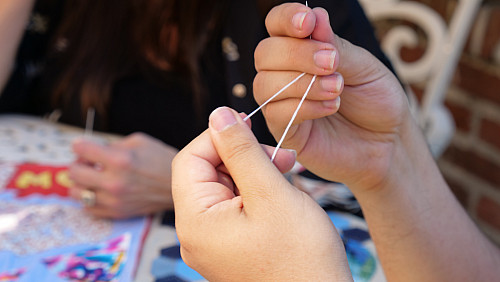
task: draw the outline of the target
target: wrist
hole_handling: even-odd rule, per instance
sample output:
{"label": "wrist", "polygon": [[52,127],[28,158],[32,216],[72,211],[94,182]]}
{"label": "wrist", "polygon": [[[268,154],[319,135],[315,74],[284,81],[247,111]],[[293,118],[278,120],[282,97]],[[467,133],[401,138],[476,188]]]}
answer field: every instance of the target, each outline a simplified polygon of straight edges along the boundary
{"label": "wrist", "polygon": [[392,144],[392,148],[388,152],[389,156],[385,162],[381,171],[382,175],[378,181],[370,183],[366,183],[363,187],[354,187],[353,191],[359,200],[365,197],[372,198],[376,195],[386,195],[394,191],[399,191],[405,187],[409,189],[415,189],[422,184],[423,179],[433,179],[440,178],[439,171],[429,149],[421,130],[414,120],[409,116],[399,129],[397,135]]}

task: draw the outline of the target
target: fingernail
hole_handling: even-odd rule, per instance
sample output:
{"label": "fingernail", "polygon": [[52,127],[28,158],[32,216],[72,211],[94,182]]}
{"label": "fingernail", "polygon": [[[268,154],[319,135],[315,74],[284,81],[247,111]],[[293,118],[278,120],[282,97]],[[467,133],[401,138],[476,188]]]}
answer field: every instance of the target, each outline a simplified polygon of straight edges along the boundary
{"label": "fingernail", "polygon": [[337,81],[336,90],[337,93],[341,91],[343,87],[344,82],[343,77],[342,75],[338,75],[337,77],[338,77]]}
{"label": "fingernail", "polygon": [[338,75],[333,75],[335,76],[328,76],[321,78],[320,83],[320,84],[323,89],[324,90],[328,92],[337,93],[341,91],[343,84],[343,80],[342,76]]}
{"label": "fingernail", "polygon": [[303,23],[307,14],[306,12],[300,12],[296,14],[292,17],[292,23],[296,29],[302,30]]}
{"label": "fingernail", "polygon": [[293,153],[295,160],[297,157],[297,151],[292,149],[284,149],[286,150],[292,153]]}
{"label": "fingernail", "polygon": [[219,107],[212,112],[209,118],[210,124],[212,128],[219,132],[220,132],[238,123],[232,111],[227,107]]}
{"label": "fingernail", "polygon": [[328,108],[329,109],[338,109],[340,106],[340,97],[339,95],[336,99],[332,100],[327,100],[322,102],[324,107]]}
{"label": "fingernail", "polygon": [[332,70],[334,65],[336,54],[337,52],[334,50],[319,50],[321,51],[317,51],[314,55],[314,61],[317,66],[324,69],[328,70]]}

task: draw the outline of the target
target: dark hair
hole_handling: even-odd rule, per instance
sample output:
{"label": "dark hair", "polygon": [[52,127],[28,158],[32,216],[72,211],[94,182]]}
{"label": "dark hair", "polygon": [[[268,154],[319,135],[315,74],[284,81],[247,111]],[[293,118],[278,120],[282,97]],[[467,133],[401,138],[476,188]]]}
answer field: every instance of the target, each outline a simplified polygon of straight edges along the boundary
{"label": "dark hair", "polygon": [[197,109],[201,109],[204,97],[204,90],[200,78],[199,61],[207,43],[216,30],[226,10],[226,1],[216,0],[99,0],[76,0],[67,2],[61,22],[54,38],[54,64],[61,70],[55,79],[52,97],[54,104],[59,105],[69,102],[71,94],[79,95],[83,113],[90,107],[94,107],[101,115],[105,116],[113,84],[116,80],[139,69],[155,69],[160,72],[175,71],[186,75],[191,81],[194,105]]}

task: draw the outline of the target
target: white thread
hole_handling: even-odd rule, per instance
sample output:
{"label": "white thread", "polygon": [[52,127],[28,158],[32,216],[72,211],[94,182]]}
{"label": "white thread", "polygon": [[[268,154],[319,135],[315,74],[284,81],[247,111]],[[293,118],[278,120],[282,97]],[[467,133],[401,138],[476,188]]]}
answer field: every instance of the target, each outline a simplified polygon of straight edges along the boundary
{"label": "white thread", "polygon": [[[271,158],[271,162],[273,162],[279,149],[295,118],[297,114],[309,92],[317,76],[318,75],[314,75],[307,89],[297,107],[283,134],[274,151]],[[275,98],[290,86],[292,85],[307,73],[304,72],[292,81],[286,85],[261,105],[251,113],[242,120],[246,121],[250,118],[262,108]],[[306,7],[309,7],[307,0],[305,2]],[[308,37],[312,40],[312,35]]]}
{"label": "white thread", "polygon": [[87,112],[86,123],[84,135],[85,137],[89,137],[92,135],[94,122],[95,113],[95,109],[91,107],[89,107]]}
{"label": "white thread", "polygon": [[318,75],[314,75],[306,91],[298,105],[282,136],[275,149],[271,158],[271,162],[273,162],[279,149],[295,118],[304,101],[308,94],[317,76]]}
{"label": "white thread", "polygon": [[[307,0],[305,2],[305,6],[308,7],[309,7],[308,2]],[[309,39],[312,39],[312,33],[309,37]]]}
{"label": "white thread", "polygon": [[265,102],[256,109],[242,120],[246,121],[259,111],[260,109],[266,105],[271,101],[285,90],[290,86],[292,85],[307,73],[302,73],[296,78],[281,89],[271,97]]}

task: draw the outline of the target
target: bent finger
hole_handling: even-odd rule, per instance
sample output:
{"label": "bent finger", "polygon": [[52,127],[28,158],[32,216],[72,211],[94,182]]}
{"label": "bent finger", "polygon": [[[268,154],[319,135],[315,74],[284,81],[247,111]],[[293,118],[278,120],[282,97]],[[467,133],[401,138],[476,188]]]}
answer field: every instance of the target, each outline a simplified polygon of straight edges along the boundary
{"label": "bent finger", "polygon": [[70,165],[68,170],[70,179],[76,184],[81,185],[79,186],[93,187],[96,189],[102,189],[104,178],[102,171],[100,171],[91,166],[84,163],[78,162],[79,163],[74,163]]}
{"label": "bent finger", "polygon": [[268,14],[265,21],[268,32],[271,36],[286,36],[300,38],[304,38],[309,36],[313,30],[316,22],[315,15],[310,8],[298,3],[287,3],[274,7]]}
{"label": "bent finger", "polygon": [[257,46],[254,54],[255,58],[255,67],[258,72],[268,70],[282,70],[302,72],[319,75],[330,75],[337,69],[338,61],[337,50],[333,44],[307,39],[299,39],[287,37],[273,37],[262,40]]}
{"label": "bent finger", "polygon": [[105,145],[101,145],[85,139],[81,138],[75,140],[72,145],[73,150],[77,157],[88,162],[101,165],[105,168],[111,169],[112,168],[125,169],[129,169],[133,164],[133,151],[129,150],[125,150],[111,146]]}
{"label": "bent finger", "polygon": [[[307,120],[312,120],[322,118],[336,113],[340,109],[341,99],[339,95],[333,99],[324,101],[315,101],[305,100],[298,111],[292,125],[300,124]],[[277,128],[285,128],[291,119],[301,100],[297,98],[290,98],[274,103],[270,103],[263,109],[263,113],[267,120],[268,124],[273,124]]]}
{"label": "bent finger", "polygon": [[336,35],[333,31],[330,22],[330,18],[328,12],[322,8],[314,8],[313,11],[316,17],[316,25],[312,35],[312,39],[323,42],[328,42],[334,45],[338,53],[339,60],[336,71],[341,73],[344,77],[346,85],[351,85],[351,86],[363,84],[370,81],[374,81],[386,74],[390,72],[378,59],[365,49],[355,45],[344,39]]}
{"label": "bent finger", "polygon": [[[297,77],[301,73],[293,72],[266,71],[257,73],[253,86],[254,92],[254,97],[257,103],[261,105],[270,98],[280,91]],[[316,82],[313,84],[307,97],[308,100],[314,100],[323,101],[335,99],[343,90],[343,77],[339,73],[335,73],[328,76],[323,76],[317,77]],[[312,75],[307,74],[285,89],[278,96],[273,99],[273,102],[293,97],[294,98],[301,98],[306,91],[312,79]]]}
{"label": "bent finger", "polygon": [[172,163],[172,192],[176,214],[183,217],[192,218],[194,214],[202,213],[214,205],[220,202],[234,197],[233,190],[218,181],[220,176],[218,169],[222,162],[214,146],[207,130],[192,141],[183,149],[177,154]]}
{"label": "bent finger", "polygon": [[251,210],[256,211],[266,204],[275,199],[276,193],[279,193],[289,184],[275,166],[271,163],[269,158],[258,142],[250,129],[245,125],[243,120],[232,110],[226,107],[216,109],[210,116],[209,121],[210,134],[214,145],[233,179],[241,194],[245,206],[245,210]]}
{"label": "bent finger", "polygon": [[[277,153],[273,162],[280,172],[283,173],[289,172],[295,164],[297,153],[295,150],[291,150],[287,149],[279,148]],[[265,153],[268,155],[270,160],[276,148],[272,146],[266,145],[261,145]],[[229,176],[229,172],[223,164],[218,167],[219,171]]]}

